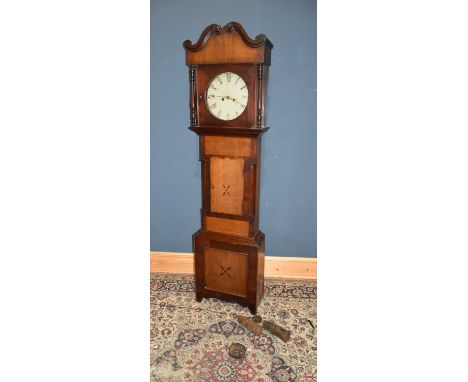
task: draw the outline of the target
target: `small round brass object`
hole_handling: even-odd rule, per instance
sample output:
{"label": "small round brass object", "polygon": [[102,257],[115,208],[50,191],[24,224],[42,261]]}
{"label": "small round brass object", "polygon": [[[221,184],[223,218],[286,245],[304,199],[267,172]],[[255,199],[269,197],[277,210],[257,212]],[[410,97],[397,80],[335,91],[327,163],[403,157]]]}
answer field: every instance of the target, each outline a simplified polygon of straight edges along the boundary
{"label": "small round brass object", "polygon": [[262,321],[262,317],[258,315],[255,315],[251,317],[251,320],[257,323],[261,323]]}
{"label": "small round brass object", "polygon": [[239,359],[245,356],[246,352],[246,349],[242,344],[238,343],[232,343],[229,348],[229,355],[234,358],[237,359]]}

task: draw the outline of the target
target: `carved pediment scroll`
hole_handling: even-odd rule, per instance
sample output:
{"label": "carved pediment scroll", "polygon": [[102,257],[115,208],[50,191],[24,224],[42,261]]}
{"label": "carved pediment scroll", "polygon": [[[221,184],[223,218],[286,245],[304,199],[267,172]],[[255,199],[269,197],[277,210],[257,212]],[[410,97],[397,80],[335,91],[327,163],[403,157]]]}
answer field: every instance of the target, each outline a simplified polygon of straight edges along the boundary
{"label": "carved pediment scroll", "polygon": [[249,63],[247,62],[270,64],[270,50],[274,47],[264,34],[257,35],[255,39],[250,38],[242,26],[238,23],[233,21],[227,24],[223,27],[218,24],[212,24],[205,28],[195,45],[190,40],[186,40],[183,44],[186,51],[186,59],[187,65],[206,64],[237,63]]}

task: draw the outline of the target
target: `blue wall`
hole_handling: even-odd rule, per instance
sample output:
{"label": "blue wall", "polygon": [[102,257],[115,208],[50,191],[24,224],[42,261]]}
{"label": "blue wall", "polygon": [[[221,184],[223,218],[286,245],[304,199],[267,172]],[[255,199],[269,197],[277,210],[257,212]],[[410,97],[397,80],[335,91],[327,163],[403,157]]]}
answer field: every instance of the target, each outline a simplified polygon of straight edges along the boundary
{"label": "blue wall", "polygon": [[260,227],[266,236],[266,255],[274,256],[316,257],[316,24],[316,0],[152,0],[151,5],[151,251],[191,252],[191,236],[200,226],[199,210],[201,206],[201,182],[197,135],[189,130],[188,76],[182,44],[184,40],[197,41],[202,30],[212,22],[224,25],[230,21],[239,21],[252,38],[264,32],[273,44],[267,104],[267,124],[271,128],[263,137],[260,221]]}

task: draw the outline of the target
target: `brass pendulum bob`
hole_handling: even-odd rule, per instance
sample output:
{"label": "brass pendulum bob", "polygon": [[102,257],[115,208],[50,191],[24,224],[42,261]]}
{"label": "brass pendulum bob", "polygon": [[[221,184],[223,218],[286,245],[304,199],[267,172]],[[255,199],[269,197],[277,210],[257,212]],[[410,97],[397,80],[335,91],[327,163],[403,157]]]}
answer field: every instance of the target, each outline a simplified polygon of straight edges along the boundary
{"label": "brass pendulum bob", "polygon": [[239,359],[245,356],[246,352],[246,349],[242,344],[238,343],[233,343],[229,346],[229,350],[228,351],[230,356],[236,359]]}

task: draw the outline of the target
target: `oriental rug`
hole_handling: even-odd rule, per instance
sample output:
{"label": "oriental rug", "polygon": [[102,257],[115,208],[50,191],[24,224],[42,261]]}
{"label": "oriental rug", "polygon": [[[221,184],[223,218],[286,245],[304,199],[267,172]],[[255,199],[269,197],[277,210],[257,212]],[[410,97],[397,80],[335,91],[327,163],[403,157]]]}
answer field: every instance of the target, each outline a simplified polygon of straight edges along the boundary
{"label": "oriental rug", "polygon": [[[316,281],[266,279],[264,298],[257,312],[265,320],[270,320],[291,331],[291,339],[287,343],[266,331],[260,336],[251,333],[236,321],[235,314],[251,317],[249,310],[236,304],[224,302],[214,299],[203,299],[200,304],[195,301],[195,284],[193,275],[151,273],[151,325],[150,329],[151,363],[151,382],[196,382],[200,381],[225,382],[256,382],[317,381],[316,307],[317,295]],[[228,348],[232,342],[242,343],[247,349],[246,357],[235,359],[228,354]]]}

